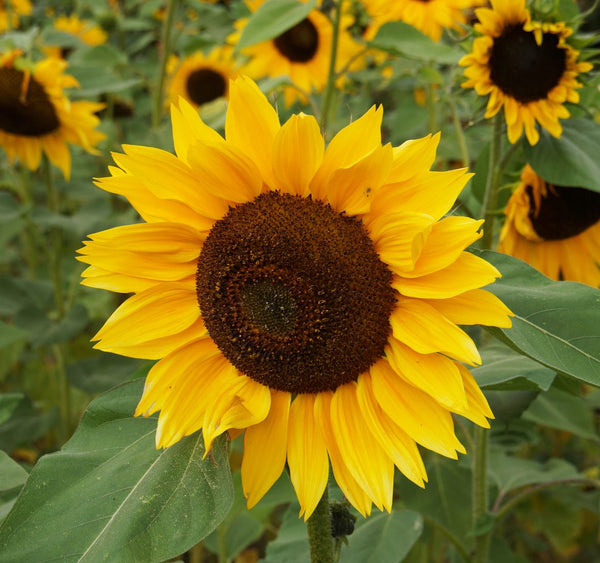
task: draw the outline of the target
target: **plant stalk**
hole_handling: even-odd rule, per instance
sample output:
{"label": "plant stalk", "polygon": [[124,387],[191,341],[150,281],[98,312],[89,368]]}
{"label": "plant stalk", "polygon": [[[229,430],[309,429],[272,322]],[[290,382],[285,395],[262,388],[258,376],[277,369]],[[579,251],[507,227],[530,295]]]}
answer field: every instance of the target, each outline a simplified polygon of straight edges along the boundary
{"label": "plant stalk", "polygon": [[490,146],[488,172],[482,206],[482,215],[485,220],[484,226],[483,245],[483,249],[492,249],[494,241],[494,226],[497,203],[498,190],[500,181],[499,168],[500,158],[502,146],[502,116],[498,113],[493,119],[493,131]]}
{"label": "plant stalk", "polygon": [[307,528],[311,562],[314,563],[334,563],[334,557],[332,533],[331,522],[331,512],[328,497],[328,490],[326,486],[323,495],[313,513],[307,521]]}
{"label": "plant stalk", "polygon": [[[488,434],[489,430],[478,426],[475,429],[475,450],[473,459],[472,504],[473,526],[475,527],[480,523],[480,519],[488,512],[488,487],[487,478],[488,456]],[[487,562],[490,543],[491,539],[491,529],[489,532],[476,536],[474,554],[472,559],[472,563],[483,563]]]}
{"label": "plant stalk", "polygon": [[332,101],[335,88],[337,54],[338,50],[339,34],[341,22],[342,6],[344,0],[339,0],[336,4],[333,23],[332,40],[330,59],[329,64],[328,77],[323,95],[323,99],[321,111],[321,128],[324,134],[328,124]]}

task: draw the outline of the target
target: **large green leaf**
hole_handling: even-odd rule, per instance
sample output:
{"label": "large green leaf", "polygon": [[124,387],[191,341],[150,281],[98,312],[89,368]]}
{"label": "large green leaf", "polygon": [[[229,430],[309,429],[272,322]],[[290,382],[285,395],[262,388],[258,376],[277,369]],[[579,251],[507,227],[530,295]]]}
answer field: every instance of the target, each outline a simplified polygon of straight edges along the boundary
{"label": "large green leaf", "polygon": [[456,64],[462,55],[460,51],[443,44],[435,42],[414,27],[404,22],[396,21],[386,23],[380,28],[375,38],[370,42],[370,46],[397,55],[402,55],[409,58],[427,62],[434,62],[450,64]]}
{"label": "large green leaf", "polygon": [[266,0],[250,18],[243,30],[237,45],[238,50],[258,43],[269,40],[283,33],[307,17],[307,15],[316,7],[316,0],[310,0],[303,2],[296,0]]}
{"label": "large green leaf", "polygon": [[570,119],[563,122],[563,132],[560,138],[555,138],[542,128],[539,142],[534,146],[524,143],[524,149],[525,157],[536,173],[549,182],[561,186],[581,187],[600,192],[600,125],[589,119]]}
{"label": "large green leaf", "polygon": [[398,563],[404,559],[420,536],[423,530],[423,519],[419,513],[409,510],[394,510],[390,514],[384,513],[375,514],[368,518],[348,539],[348,545],[342,546],[341,560],[347,563]]}
{"label": "large green leaf", "polygon": [[8,456],[6,452],[0,450],[0,491],[7,491],[16,487],[18,487],[24,484],[28,476],[27,471],[21,467],[18,463]]}
{"label": "large green leaf", "polygon": [[168,449],[157,451],[154,445],[156,419],[133,418],[132,413],[141,394],[143,382],[139,380],[121,386],[93,401],[88,408],[76,433],[60,452],[42,457],[34,469],[14,507],[0,528],[0,550],[3,562],[40,561],[79,561],[144,562],[163,561],[184,552],[213,530],[225,517],[232,502],[233,490],[224,438],[215,442],[210,456],[204,459],[203,439],[200,433],[187,437]]}
{"label": "large green leaf", "polygon": [[549,279],[522,261],[506,255],[490,251],[482,251],[481,256],[499,269],[503,277],[486,288],[500,298],[514,313],[512,328],[506,329],[489,328],[492,333],[518,351],[550,368],[584,382],[600,386],[600,325],[599,321],[600,301],[600,290],[574,282],[556,282]]}

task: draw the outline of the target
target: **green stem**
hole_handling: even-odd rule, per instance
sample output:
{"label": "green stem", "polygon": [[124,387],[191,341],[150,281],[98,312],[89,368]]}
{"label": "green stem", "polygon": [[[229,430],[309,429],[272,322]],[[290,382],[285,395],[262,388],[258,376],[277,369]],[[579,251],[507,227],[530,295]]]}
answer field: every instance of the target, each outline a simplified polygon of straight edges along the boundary
{"label": "green stem", "polygon": [[71,423],[71,412],[72,408],[71,389],[66,373],[65,364],[61,345],[57,344],[52,347],[52,351],[54,356],[59,399],[61,419],[62,423],[62,430],[61,443],[65,443],[70,437],[74,429]]}
{"label": "green stem", "polygon": [[426,97],[426,105],[428,113],[428,129],[429,133],[436,133],[438,129],[437,122],[437,106],[435,98],[435,89],[433,83],[427,82],[424,87],[425,87]]}
{"label": "green stem", "polygon": [[452,118],[461,155],[461,158],[463,162],[463,166],[469,168],[470,166],[470,159],[467,144],[458,114],[456,104],[452,98],[452,93],[447,97],[447,102],[451,110]]}
{"label": "green stem", "polygon": [[328,497],[328,491],[326,487],[323,495],[313,513],[307,521],[307,528],[311,562],[314,563],[334,563],[333,542],[332,538],[331,517],[331,512]]}
{"label": "green stem", "polygon": [[223,523],[217,528],[218,550],[218,563],[227,563],[228,559],[227,554],[227,533],[228,525]]}
{"label": "green stem", "polygon": [[[480,523],[480,519],[488,512],[488,490],[487,477],[488,455],[488,430],[479,426],[475,428],[475,447],[472,470],[473,474],[472,485],[472,516],[473,526],[475,527]],[[475,541],[475,551],[472,560],[473,563],[485,563],[488,558],[489,546],[491,539],[491,529],[489,532],[476,536]]]}
{"label": "green stem", "polygon": [[169,56],[171,52],[171,43],[174,15],[177,6],[178,0],[168,0],[162,30],[161,45],[159,53],[158,76],[155,92],[153,111],[153,117],[152,122],[155,129],[159,127],[163,113],[163,94],[166,75],[166,69]]}
{"label": "green stem", "polygon": [[433,519],[427,516],[424,516],[424,521],[430,526],[436,529],[450,541],[463,560],[468,563],[470,561],[470,557],[469,553],[467,549],[457,537],[449,530],[440,523]]}
{"label": "green stem", "polygon": [[499,166],[502,144],[502,117],[498,113],[493,119],[493,131],[490,145],[488,171],[482,207],[482,215],[485,219],[485,223],[483,239],[483,248],[490,249],[493,247],[494,235],[494,225],[496,212],[498,189],[500,181]]}
{"label": "green stem", "polygon": [[[50,272],[52,277],[58,318],[62,319],[65,311],[64,307],[63,286],[61,268],[60,262],[62,253],[62,235],[59,227],[52,227],[50,231],[50,239],[48,247],[48,256]],[[43,160],[43,174],[46,187],[48,208],[56,214],[60,214],[60,198],[53,181],[51,168],[48,160],[44,155]]]}
{"label": "green stem", "polygon": [[31,211],[33,207],[33,200],[30,187],[30,175],[25,166],[20,165],[20,179],[17,190],[25,209],[24,215],[26,223],[26,227],[22,234],[23,243],[25,248],[25,254],[30,279],[35,279],[37,275],[37,268],[39,261],[36,239],[37,231],[37,227],[31,219]]}
{"label": "green stem", "polygon": [[337,53],[342,10],[342,5],[344,0],[339,0],[336,4],[333,23],[332,40],[331,50],[327,82],[324,90],[321,117],[321,128],[325,134],[331,109],[331,105],[335,88]]}

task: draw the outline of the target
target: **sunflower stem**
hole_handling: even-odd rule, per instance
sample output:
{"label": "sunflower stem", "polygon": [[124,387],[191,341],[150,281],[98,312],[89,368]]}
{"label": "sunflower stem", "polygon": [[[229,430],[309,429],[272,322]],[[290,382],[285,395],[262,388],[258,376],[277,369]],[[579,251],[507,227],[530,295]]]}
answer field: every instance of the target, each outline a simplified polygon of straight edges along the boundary
{"label": "sunflower stem", "polygon": [[22,238],[25,249],[25,253],[28,269],[30,279],[35,279],[37,274],[37,268],[39,260],[38,256],[36,240],[36,226],[31,219],[31,211],[33,207],[33,199],[31,194],[30,175],[25,166],[20,165],[20,182],[16,191],[20,197],[25,209],[24,215],[26,223],[26,228],[22,234]]}
{"label": "sunflower stem", "polygon": [[[476,529],[482,524],[482,519],[488,512],[488,488],[487,477],[488,455],[488,430],[479,426],[475,428],[475,449],[473,458],[472,501],[473,528]],[[487,562],[492,530],[475,536],[474,554],[472,559],[472,563],[483,563]]]}
{"label": "sunflower stem", "polygon": [[323,99],[321,113],[321,128],[324,134],[326,131],[330,115],[334,89],[335,91],[336,67],[338,46],[343,0],[336,1],[333,23],[331,51],[329,63],[328,77],[323,95]]}
{"label": "sunflower stem", "polygon": [[310,548],[310,557],[312,563],[334,563],[333,541],[332,537],[331,518],[331,511],[328,496],[327,486],[317,506],[307,522],[308,539]]}
{"label": "sunflower stem", "polygon": [[171,52],[171,44],[174,16],[178,2],[178,0],[167,0],[167,4],[165,16],[162,29],[161,43],[159,51],[158,78],[155,90],[152,121],[154,130],[159,127],[163,113],[163,94],[166,75],[166,69],[169,56]]}
{"label": "sunflower stem", "polygon": [[502,117],[498,113],[493,119],[493,130],[489,153],[488,172],[482,206],[482,215],[485,220],[485,226],[483,238],[483,249],[490,249],[493,247],[494,237],[494,225],[496,212],[498,189],[500,181],[499,169],[499,165],[502,146]]}
{"label": "sunflower stem", "polygon": [[452,118],[461,155],[461,158],[463,162],[463,166],[469,168],[470,166],[470,159],[467,145],[464,133],[460,121],[456,104],[452,97],[451,93],[446,100],[451,110]]}

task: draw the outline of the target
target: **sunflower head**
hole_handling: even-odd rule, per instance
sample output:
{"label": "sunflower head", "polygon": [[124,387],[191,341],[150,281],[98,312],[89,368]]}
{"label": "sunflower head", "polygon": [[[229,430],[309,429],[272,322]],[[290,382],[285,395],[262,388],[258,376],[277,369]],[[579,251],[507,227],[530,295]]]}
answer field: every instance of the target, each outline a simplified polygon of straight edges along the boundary
{"label": "sunflower head", "polygon": [[556,185],[546,182],[527,164],[523,170],[520,183],[512,195],[505,210],[506,220],[501,232],[498,250],[524,260],[552,279],[566,279],[600,287],[600,193],[582,188]]}
{"label": "sunflower head", "polygon": [[[60,16],[55,19],[53,23],[54,29],[71,35],[77,38],[86,45],[91,46],[95,46],[103,44],[107,41],[107,36],[106,32],[92,21],[79,19],[77,15],[74,14],[69,16]],[[53,56],[63,58],[67,57],[71,49],[52,46],[45,46],[44,53],[48,56]]]}
{"label": "sunflower head", "polygon": [[[286,31],[270,40],[245,48],[240,51],[250,59],[244,69],[245,73],[255,78],[288,76],[294,86],[284,88],[285,105],[289,106],[296,100],[306,101],[306,95],[313,91],[321,92],[327,81],[329,70],[329,60],[331,52],[333,31],[332,25],[327,16],[318,9],[314,9],[302,20]],[[348,30],[354,20],[347,12],[342,18],[338,39],[338,46],[336,62],[336,70],[340,70],[350,64],[353,70],[361,66],[361,60],[351,61],[361,48],[352,38]],[[248,19],[239,19],[235,24],[237,31],[228,38],[234,45],[239,39]],[[254,12],[263,4],[265,0],[245,0],[249,9]],[[337,81],[338,88],[343,85],[343,75]]]}
{"label": "sunflower head", "polygon": [[168,89],[168,97],[171,103],[176,103],[180,95],[196,108],[220,98],[227,98],[228,94],[229,81],[237,75],[232,47],[227,46],[214,48],[210,53],[206,55],[199,51],[192,54],[182,60],[175,58],[170,61],[170,81]]}
{"label": "sunflower head", "polygon": [[525,6],[525,0],[492,0],[492,8],[482,8],[475,10],[479,21],[474,28],[483,35],[474,40],[472,52],[462,58],[459,64],[466,67],[465,76],[469,79],[461,85],[466,88],[474,88],[479,95],[489,95],[485,118],[491,118],[503,107],[506,122],[509,141],[514,144],[524,131],[530,144],[536,144],[539,139],[536,123],[556,137],[560,137],[562,130],[559,119],[570,117],[564,102],[576,103],[580,100],[576,90],[582,86],[576,79],[579,74],[589,70],[593,67],[587,62],[578,62],[579,53],[565,41],[573,31],[562,22],[553,23],[532,21],[530,12]]}
{"label": "sunflower head", "polygon": [[306,519],[314,510],[327,483],[330,463],[336,480],[348,499],[364,515],[373,505],[391,510],[395,466],[420,487],[427,477],[416,443],[452,458],[465,450],[454,434],[451,412],[487,427],[492,413],[466,366],[481,362],[474,343],[458,325],[483,324],[510,326],[509,311],[493,294],[479,288],[499,277],[497,269],[464,249],[481,236],[481,221],[455,216],[445,217],[470,176],[465,170],[431,172],[439,134],[393,147],[381,143],[382,109],[374,108],[335,135],[327,147],[315,118],[304,114],[294,115],[282,126],[274,109],[250,78],[240,77],[231,83],[224,138],[205,125],[184,98],[171,110],[176,155],[148,147],[126,146],[126,154],[116,154],[110,177],[98,180],[100,188],[126,196],[146,221],[91,235],[78,259],[88,264],[84,284],[132,294],[109,319],[94,339],[99,350],[159,360],[149,373],[136,415],[159,412],[157,447],[167,447],[202,428],[207,452],[216,436],[227,431],[244,433],[242,479],[249,506],[256,504],[287,466]]}
{"label": "sunflower head", "polygon": [[103,104],[83,101],[72,102],[64,95],[64,89],[78,86],[77,81],[71,76],[64,74],[66,62],[55,58],[49,58],[34,64],[21,58],[20,51],[12,51],[0,57],[0,145],[6,152],[11,160],[17,158],[30,169],[34,170],[39,166],[42,154],[46,154],[50,161],[61,169],[67,179],[70,173],[70,155],[67,143],[78,144],[91,153],[104,135],[94,129],[100,122],[94,113],[103,108]]}

